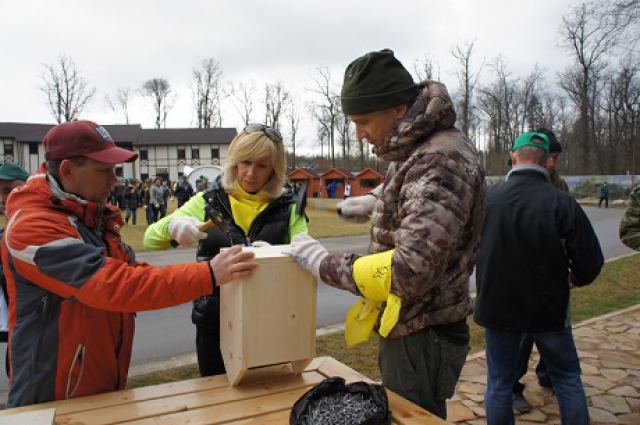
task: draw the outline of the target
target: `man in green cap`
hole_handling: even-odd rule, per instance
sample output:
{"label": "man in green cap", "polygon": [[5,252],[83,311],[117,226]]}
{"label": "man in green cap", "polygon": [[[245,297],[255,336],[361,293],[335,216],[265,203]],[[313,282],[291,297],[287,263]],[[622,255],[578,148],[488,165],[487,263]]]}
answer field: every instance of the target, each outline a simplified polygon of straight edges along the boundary
{"label": "man in green cap", "polygon": [[521,135],[515,140],[511,154],[513,165],[504,182],[491,187],[487,194],[487,208],[482,234],[482,241],[476,271],[477,296],[474,315],[475,322],[485,328],[486,356],[488,369],[485,407],[488,425],[514,425],[513,387],[517,374],[518,355],[525,335],[530,334],[538,349],[556,393],[562,424],[589,424],[589,417],[586,398],[580,375],[580,362],[570,326],[566,326],[570,288],[591,284],[600,272],[604,260],[598,239],[588,218],[578,203],[568,194],[554,188],[550,183],[549,173],[545,167],[549,150],[549,140],[544,133],[530,132]]}
{"label": "man in green cap", "polygon": [[341,95],[342,111],[354,124],[357,138],[367,140],[376,155],[390,164],[384,184],[365,196],[351,197],[340,203],[340,213],[344,219],[364,221],[371,215],[372,239],[369,255],[347,254],[329,254],[318,242],[304,234],[295,235],[288,251],[298,262],[328,284],[363,297],[349,312],[346,322],[347,345],[352,345],[367,339],[374,330],[380,335],[379,365],[384,386],[442,418],[446,418],[446,400],[454,395],[455,387],[469,350],[469,328],[465,319],[473,311],[468,281],[476,262],[484,214],[485,183],[483,167],[473,144],[454,124],[457,116],[444,84],[430,81],[415,84],[411,76],[390,49],[369,53],[353,61],[346,69]]}
{"label": "man in green cap", "polygon": [[[0,214],[6,215],[6,202],[8,197],[12,190],[23,185],[24,185],[30,174],[17,164],[9,162],[5,162],[0,167]],[[0,257],[0,283],[2,287],[2,292],[0,295],[0,342],[7,342],[8,338],[8,301],[6,287],[6,282]],[[6,367],[7,375],[9,374],[9,364],[7,355]],[[0,229],[0,238],[1,236],[4,229]]]}

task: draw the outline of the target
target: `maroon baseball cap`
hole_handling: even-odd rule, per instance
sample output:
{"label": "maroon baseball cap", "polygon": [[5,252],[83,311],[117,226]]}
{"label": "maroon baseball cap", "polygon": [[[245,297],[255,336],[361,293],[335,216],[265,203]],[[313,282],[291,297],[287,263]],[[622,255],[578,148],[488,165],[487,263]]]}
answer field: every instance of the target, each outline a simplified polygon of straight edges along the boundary
{"label": "maroon baseball cap", "polygon": [[84,120],[66,122],[55,126],[44,136],[45,157],[49,160],[63,159],[81,156],[90,158],[108,164],[117,164],[125,162],[134,162],[139,154],[129,150],[117,147],[108,132],[101,126],[93,122]]}

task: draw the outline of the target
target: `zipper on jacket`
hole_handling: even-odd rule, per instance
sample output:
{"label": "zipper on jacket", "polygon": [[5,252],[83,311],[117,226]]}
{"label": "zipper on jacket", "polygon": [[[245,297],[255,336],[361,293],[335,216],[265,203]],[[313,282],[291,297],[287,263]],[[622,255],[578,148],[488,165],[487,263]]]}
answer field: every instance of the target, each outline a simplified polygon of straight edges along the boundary
{"label": "zipper on jacket", "polygon": [[[85,362],[86,347],[82,344],[79,344],[77,350],[70,367],[68,374],[67,383],[65,393],[65,399],[73,398],[81,382],[84,370]],[[79,371],[77,380],[73,389],[70,389],[71,385],[71,381],[73,376],[73,371],[76,366],[77,362],[79,365]]]}
{"label": "zipper on jacket", "polygon": [[[220,196],[220,195],[219,191],[216,191],[216,197],[217,197],[220,204],[225,211],[228,215],[228,216],[233,218],[233,215],[229,207],[225,204]],[[230,230],[226,223],[225,224],[226,228],[227,226],[227,231],[226,233],[230,240],[230,246],[234,246],[234,241]],[[235,222],[235,220],[233,220],[233,225],[239,228],[239,227]]]}

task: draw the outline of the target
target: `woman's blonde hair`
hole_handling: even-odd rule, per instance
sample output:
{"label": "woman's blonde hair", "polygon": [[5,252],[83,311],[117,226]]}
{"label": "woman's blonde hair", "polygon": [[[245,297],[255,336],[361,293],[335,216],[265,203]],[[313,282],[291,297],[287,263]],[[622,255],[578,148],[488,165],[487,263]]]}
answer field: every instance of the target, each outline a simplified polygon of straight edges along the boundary
{"label": "woman's blonde hair", "polygon": [[242,132],[235,137],[231,143],[225,162],[221,180],[223,187],[227,193],[233,196],[237,194],[238,190],[236,185],[238,178],[237,173],[238,167],[238,163],[249,160],[253,161],[265,158],[269,158],[274,171],[263,187],[257,194],[259,199],[266,202],[269,202],[279,197],[283,193],[284,189],[286,166],[286,157],[283,142],[273,141],[262,130],[250,133]]}

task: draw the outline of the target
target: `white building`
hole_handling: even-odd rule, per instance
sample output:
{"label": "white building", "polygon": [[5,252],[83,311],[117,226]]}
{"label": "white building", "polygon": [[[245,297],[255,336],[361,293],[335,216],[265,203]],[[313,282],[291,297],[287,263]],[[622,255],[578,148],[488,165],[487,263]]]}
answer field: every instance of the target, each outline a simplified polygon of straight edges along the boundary
{"label": "white building", "polygon": [[[104,125],[117,146],[137,152],[139,156],[137,161],[116,166],[116,176],[142,180],[159,176],[166,180],[175,181],[181,177],[185,166],[192,168],[209,165],[220,165],[226,157],[229,145],[238,132],[234,128],[186,129],[142,129],[140,125]],[[0,123],[0,162],[16,162],[31,174],[37,171],[40,165],[45,161],[43,141],[45,134],[54,126],[50,124],[11,123]]]}

